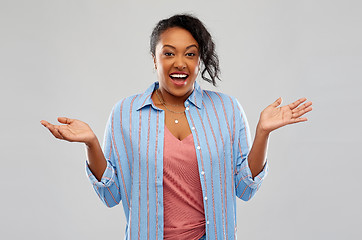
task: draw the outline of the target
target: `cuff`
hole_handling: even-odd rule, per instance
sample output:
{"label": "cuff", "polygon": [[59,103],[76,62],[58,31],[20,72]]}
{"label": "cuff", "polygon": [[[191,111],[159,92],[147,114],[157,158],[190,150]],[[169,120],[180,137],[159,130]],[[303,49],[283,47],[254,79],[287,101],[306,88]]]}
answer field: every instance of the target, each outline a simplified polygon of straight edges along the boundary
{"label": "cuff", "polygon": [[92,184],[93,185],[100,187],[109,187],[114,181],[115,174],[115,170],[114,169],[109,161],[107,161],[107,166],[102,176],[101,181],[100,180],[99,182],[90,169],[87,160],[86,163],[86,170],[88,177]]}
{"label": "cuff", "polygon": [[267,160],[263,168],[263,169],[258,175],[253,178],[252,179],[252,174],[250,169],[249,166],[247,157],[240,166],[239,169],[240,169],[237,174],[238,175],[240,174],[244,182],[251,188],[257,188],[266,176],[268,172],[268,162]]}

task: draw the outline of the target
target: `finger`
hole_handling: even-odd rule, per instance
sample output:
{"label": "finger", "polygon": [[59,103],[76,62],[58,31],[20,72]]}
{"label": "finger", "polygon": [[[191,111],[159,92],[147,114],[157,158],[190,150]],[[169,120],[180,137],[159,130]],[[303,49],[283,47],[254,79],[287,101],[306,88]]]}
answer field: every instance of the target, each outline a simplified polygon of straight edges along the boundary
{"label": "finger", "polygon": [[58,129],[57,126],[54,125],[49,123],[50,122],[45,121],[41,121],[42,125],[46,127],[53,135],[55,137],[59,139],[63,139],[62,135],[60,134]]}
{"label": "finger", "polygon": [[277,107],[282,103],[282,99],[280,96],[275,102],[271,104],[272,105],[270,106]]}
{"label": "finger", "polygon": [[45,127],[47,126],[45,125],[49,123],[48,122],[44,120],[41,120],[40,123]]}
{"label": "finger", "polygon": [[308,102],[300,106],[299,107],[292,110],[292,113],[298,113],[298,112],[307,108],[312,105],[312,102]]}
{"label": "finger", "polygon": [[304,117],[305,118],[295,118],[291,120],[291,122],[292,124],[302,122],[308,121],[308,119]]}
{"label": "finger", "polygon": [[292,114],[293,118],[298,118],[303,115],[311,111],[312,111],[312,107],[310,106],[306,108],[297,112]]}
{"label": "finger", "polygon": [[61,132],[61,127],[60,129],[61,126],[54,125],[55,131],[59,139],[63,139],[61,140],[65,139],[62,133]]}
{"label": "finger", "polygon": [[302,97],[304,98],[301,98],[292,103],[288,105],[291,110],[295,109],[295,108],[305,101],[306,101],[306,98]]}
{"label": "finger", "polygon": [[40,123],[45,127],[49,129],[49,128],[53,126],[52,124],[44,120],[41,120]]}
{"label": "finger", "polygon": [[56,129],[58,130],[58,132],[62,138],[63,139],[69,141],[71,141],[67,138],[69,137],[69,133],[64,127],[60,127]]}
{"label": "finger", "polygon": [[66,117],[58,117],[58,121],[61,123],[65,124],[69,124],[73,122],[74,120],[75,119],[71,119]]}

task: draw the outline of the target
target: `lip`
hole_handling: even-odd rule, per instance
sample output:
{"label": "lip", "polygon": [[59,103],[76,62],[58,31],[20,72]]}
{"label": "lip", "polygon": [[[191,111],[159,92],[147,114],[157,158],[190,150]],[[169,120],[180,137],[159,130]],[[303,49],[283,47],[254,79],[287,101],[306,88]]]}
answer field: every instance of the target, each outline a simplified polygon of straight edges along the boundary
{"label": "lip", "polygon": [[179,71],[178,72],[174,72],[170,73],[170,75],[175,74],[179,74],[190,75],[188,73]]}

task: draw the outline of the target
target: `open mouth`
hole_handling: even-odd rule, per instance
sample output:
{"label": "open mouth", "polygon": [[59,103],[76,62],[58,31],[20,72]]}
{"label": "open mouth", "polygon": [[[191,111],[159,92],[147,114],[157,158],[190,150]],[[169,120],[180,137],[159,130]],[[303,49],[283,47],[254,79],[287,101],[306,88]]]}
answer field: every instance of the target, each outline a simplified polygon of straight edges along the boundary
{"label": "open mouth", "polygon": [[179,81],[185,81],[188,77],[188,75],[186,74],[171,74],[169,75],[172,80]]}

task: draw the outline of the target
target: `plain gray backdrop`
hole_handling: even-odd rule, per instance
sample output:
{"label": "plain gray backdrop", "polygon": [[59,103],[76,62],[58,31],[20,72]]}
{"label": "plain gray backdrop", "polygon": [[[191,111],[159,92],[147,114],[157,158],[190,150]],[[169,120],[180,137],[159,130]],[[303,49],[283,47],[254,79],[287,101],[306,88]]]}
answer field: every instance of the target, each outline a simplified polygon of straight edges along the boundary
{"label": "plain gray backdrop", "polygon": [[[0,0],[0,70],[1,88],[0,101],[1,179],[0,229],[1,239],[88,239],[124,239],[125,218],[122,207],[108,208],[98,199],[85,173],[86,150],[82,144],[64,142],[56,139],[38,122],[43,119],[55,123],[58,115],[87,121],[102,142],[105,124],[112,107],[119,99],[145,90],[156,78],[149,49],[149,36],[157,21],[177,13],[193,13],[203,21],[214,37],[221,62],[222,80],[216,90],[235,96],[245,108],[253,135],[261,111],[282,95],[285,104],[304,96],[313,101],[314,110],[308,116],[310,121],[278,130],[271,135],[268,156],[270,171],[258,193],[250,202],[237,201],[238,239],[258,240],[263,239],[358,239],[361,235],[362,212],[361,173],[362,71],[362,3],[358,0],[278,0],[206,1],[186,0],[180,1],[52,0]],[[204,88],[215,90],[212,86],[199,80]]]}

